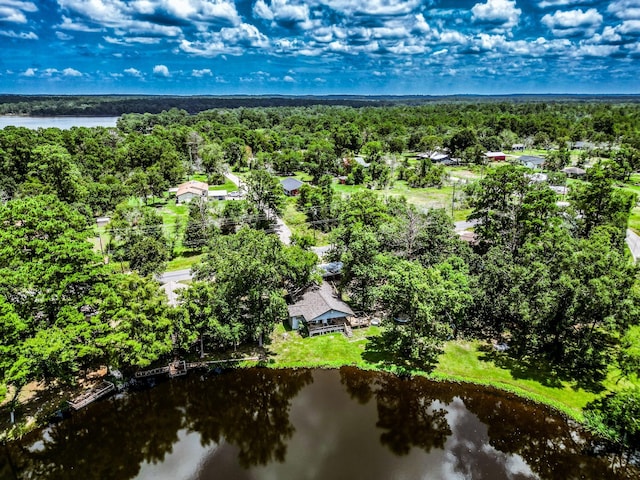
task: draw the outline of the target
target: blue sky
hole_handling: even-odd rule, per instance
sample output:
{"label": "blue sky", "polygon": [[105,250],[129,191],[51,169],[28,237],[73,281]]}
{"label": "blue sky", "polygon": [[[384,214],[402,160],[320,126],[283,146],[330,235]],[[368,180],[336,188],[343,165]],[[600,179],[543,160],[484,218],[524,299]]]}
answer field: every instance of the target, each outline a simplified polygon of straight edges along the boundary
{"label": "blue sky", "polygon": [[70,94],[75,93],[223,94],[436,94],[575,93],[640,93],[640,0],[543,0],[531,1],[505,0],[171,0],[0,0],[0,93]]}

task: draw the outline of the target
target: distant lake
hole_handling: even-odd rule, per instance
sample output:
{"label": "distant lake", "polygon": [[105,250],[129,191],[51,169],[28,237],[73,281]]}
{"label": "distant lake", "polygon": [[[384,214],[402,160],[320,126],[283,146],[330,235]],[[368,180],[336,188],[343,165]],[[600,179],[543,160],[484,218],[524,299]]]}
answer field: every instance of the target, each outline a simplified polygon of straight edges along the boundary
{"label": "distant lake", "polygon": [[115,127],[118,117],[73,116],[43,117],[0,115],[0,130],[8,126],[25,127],[30,129],[49,128],[69,129],[73,127]]}
{"label": "distant lake", "polygon": [[158,378],[156,387],[119,395],[94,403],[64,420],[0,447],[0,479],[139,480],[173,479],[178,480],[220,479],[241,480],[387,480],[418,479],[438,480],[499,479],[523,480],[560,479],[611,480],[639,478],[635,467],[618,468],[615,459],[597,455],[598,443],[574,424],[550,409],[497,390],[472,385],[432,382],[424,378],[403,379],[387,374],[344,367],[339,370],[276,370],[264,368],[238,369],[216,375],[191,372],[188,376],[174,379]]}

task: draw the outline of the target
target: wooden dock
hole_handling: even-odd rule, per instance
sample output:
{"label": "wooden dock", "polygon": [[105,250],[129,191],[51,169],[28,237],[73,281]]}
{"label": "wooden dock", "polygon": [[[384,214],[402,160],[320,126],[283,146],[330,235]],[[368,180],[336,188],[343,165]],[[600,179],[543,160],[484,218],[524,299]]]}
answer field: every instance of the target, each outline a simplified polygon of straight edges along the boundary
{"label": "wooden dock", "polygon": [[101,397],[107,394],[115,389],[115,385],[113,383],[106,381],[102,381],[102,382],[90,390],[75,398],[75,399],[68,402],[71,407],[75,410],[78,410],[91,403]]}
{"label": "wooden dock", "polygon": [[174,361],[167,366],[154,368],[154,369],[139,371],[135,373],[135,378],[144,378],[157,375],[168,374],[170,378],[184,375],[191,369],[195,369],[208,368],[214,365],[220,364],[241,362],[242,361],[259,361],[261,357],[255,356],[251,357],[233,358],[230,359],[215,360],[196,362],[187,362],[183,360]]}
{"label": "wooden dock", "polygon": [[164,366],[166,367],[160,367],[148,370],[140,371],[136,372],[135,374],[135,378],[143,378],[162,374],[170,372],[169,371],[169,366]]}

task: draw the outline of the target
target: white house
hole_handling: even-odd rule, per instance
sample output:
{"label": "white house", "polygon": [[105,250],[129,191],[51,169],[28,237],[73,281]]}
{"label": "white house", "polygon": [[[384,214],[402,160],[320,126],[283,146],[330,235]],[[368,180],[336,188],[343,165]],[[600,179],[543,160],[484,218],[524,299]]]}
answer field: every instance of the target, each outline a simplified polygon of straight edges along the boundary
{"label": "white house", "polygon": [[208,197],[208,183],[192,180],[182,184],[178,186],[176,193],[176,203],[187,203],[196,198],[204,198],[206,201]]}

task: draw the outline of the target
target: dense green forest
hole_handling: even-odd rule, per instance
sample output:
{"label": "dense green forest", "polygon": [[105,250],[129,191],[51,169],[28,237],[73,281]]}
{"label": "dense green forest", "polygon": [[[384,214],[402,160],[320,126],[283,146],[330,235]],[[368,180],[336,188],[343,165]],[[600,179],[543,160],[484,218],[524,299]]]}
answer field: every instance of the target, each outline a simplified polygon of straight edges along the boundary
{"label": "dense green forest", "polygon": [[[382,334],[367,345],[397,369],[430,371],[447,340],[462,337],[492,340],[509,345],[509,355],[531,366],[541,361],[562,378],[572,378],[587,386],[601,381],[612,367],[620,370],[620,390],[591,407],[590,419],[602,432],[631,445],[640,440],[640,429],[630,399],[640,403],[637,384],[640,371],[637,268],[630,260],[624,242],[629,216],[637,201],[633,191],[617,187],[640,168],[640,105],[634,103],[530,102],[496,101],[374,107],[323,106],[214,109],[192,115],[183,110],[121,115],[116,128],[29,129],[8,127],[0,132],[0,274],[0,376],[14,402],[21,388],[35,380],[72,382],[82,372],[108,364],[129,372],[172,357],[262,342],[286,315],[286,297],[317,280],[311,237],[294,233],[292,245],[284,245],[272,233],[275,215],[290,207],[303,216],[310,229],[332,243],[331,257],[344,263],[339,288],[355,310],[384,314]],[[409,189],[443,185],[447,170],[428,159],[416,159],[412,152],[445,152],[482,172],[464,187],[470,220],[476,221],[474,242],[462,242],[447,211],[421,209],[401,197],[378,194],[403,181]],[[193,202],[168,222],[157,205],[167,203],[167,190],[197,173],[221,185],[228,167],[243,177],[248,189],[244,200],[212,204]],[[152,276],[163,272],[171,257],[201,254],[193,268],[194,280],[173,309]],[[546,152],[548,181],[532,182],[531,171],[514,164],[486,165],[486,150],[510,150],[515,143]],[[300,174],[309,179],[296,199],[285,199],[277,174]],[[568,180],[560,169],[575,162],[588,168],[586,180]],[[94,217],[110,215],[104,248]],[[570,185],[564,203],[550,187],[551,182]],[[353,188],[349,196],[336,193],[340,180]],[[575,142],[589,142],[589,150],[575,151]],[[407,324],[392,321],[398,317],[411,319]]]}
{"label": "dense green forest", "polygon": [[230,96],[194,96],[98,95],[64,95],[60,96],[40,95],[0,95],[0,115],[23,115],[40,116],[73,115],[117,116],[127,113],[157,113],[174,108],[182,109],[192,114],[216,108],[313,106],[317,105],[354,107],[403,105],[414,106],[432,103],[529,102],[638,103],[640,98],[634,95],[617,95],[603,96],[581,95],[509,95],[489,96],[467,95],[435,96],[360,96],[356,95],[292,96],[281,95],[269,96],[236,95]]}

